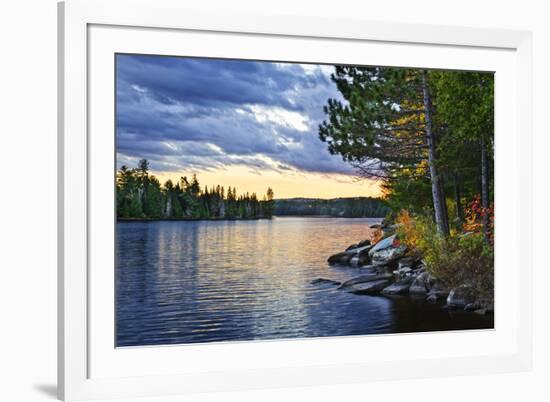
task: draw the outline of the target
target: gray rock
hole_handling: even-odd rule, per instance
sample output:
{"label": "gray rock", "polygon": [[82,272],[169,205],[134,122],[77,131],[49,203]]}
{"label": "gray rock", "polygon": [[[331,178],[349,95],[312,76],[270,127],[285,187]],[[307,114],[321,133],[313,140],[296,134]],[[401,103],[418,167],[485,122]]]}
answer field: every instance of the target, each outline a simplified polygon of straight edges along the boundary
{"label": "gray rock", "polygon": [[377,280],[355,284],[348,288],[347,290],[352,293],[357,294],[376,294],[386,288],[391,283],[391,279],[381,279]]}
{"label": "gray rock", "polygon": [[359,284],[371,282],[375,281],[384,280],[390,281],[393,275],[389,274],[367,274],[365,275],[361,275],[357,277],[351,279],[344,282],[340,285],[339,289],[346,289]]}
{"label": "gray rock", "polygon": [[369,252],[370,246],[360,251],[357,255],[357,264],[360,266],[364,266],[369,265],[371,261],[370,260]]}
{"label": "gray rock", "polygon": [[343,252],[330,256],[327,261],[331,265],[348,265],[350,261],[354,254],[351,254],[347,252]]}
{"label": "gray rock", "polygon": [[414,279],[412,277],[408,277],[390,285],[382,290],[382,294],[390,295],[403,294],[407,293]]}
{"label": "gray rock", "polygon": [[476,310],[480,308],[479,304],[475,303],[469,303],[464,306],[464,311],[471,312]]}
{"label": "gray rock", "polygon": [[376,252],[391,247],[393,247],[393,244],[396,238],[396,235],[392,235],[383,239],[376,243],[370,251],[371,257]]}
{"label": "gray rock", "polygon": [[467,285],[463,285],[451,290],[447,298],[447,304],[449,308],[463,308],[467,305],[475,302],[475,298],[471,287]]}
{"label": "gray rock", "polygon": [[407,267],[412,269],[412,268],[416,266],[420,259],[418,257],[414,256],[409,256],[401,258],[400,258],[397,263],[398,269],[406,268]]}
{"label": "gray rock", "polygon": [[434,281],[433,277],[427,272],[423,272],[416,276],[409,289],[409,294],[425,294],[429,292],[433,285]]}
{"label": "gray rock", "polygon": [[446,299],[449,294],[449,290],[444,287],[439,280],[435,280],[430,290],[429,289],[427,300],[435,302],[442,299]]}
{"label": "gray rock", "polygon": [[438,297],[434,294],[430,294],[426,299],[428,302],[432,303],[436,303],[438,301]]}
{"label": "gray rock", "polygon": [[373,246],[369,245],[359,246],[355,245],[358,247],[350,248],[349,248],[345,251],[346,253],[354,255],[362,253],[368,253],[369,251]]}
{"label": "gray rock", "polygon": [[409,267],[403,267],[396,270],[394,270],[393,273],[397,278],[398,279],[402,279],[410,275],[413,270]]}
{"label": "gray rock", "polygon": [[385,264],[392,264],[398,259],[405,255],[407,250],[406,246],[399,246],[397,247],[391,247],[380,250],[374,253],[370,254],[371,262],[376,265]]}
{"label": "gray rock", "polygon": [[314,284],[322,284],[326,283],[327,284],[340,285],[341,283],[341,282],[328,279],[324,278],[316,278],[309,283]]}

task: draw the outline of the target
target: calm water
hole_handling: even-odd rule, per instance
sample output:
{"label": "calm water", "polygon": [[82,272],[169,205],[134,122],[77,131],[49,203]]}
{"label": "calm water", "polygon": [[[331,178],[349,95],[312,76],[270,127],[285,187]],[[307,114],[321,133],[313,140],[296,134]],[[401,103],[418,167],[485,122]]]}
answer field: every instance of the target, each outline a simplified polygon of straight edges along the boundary
{"label": "calm water", "polygon": [[326,262],[327,257],[368,236],[370,225],[379,221],[372,219],[317,218],[287,217],[255,221],[195,221],[125,222],[117,224],[117,346],[125,346],[243,340],[388,333],[493,327],[492,318],[463,313],[452,313],[422,300],[412,300],[407,297],[393,297],[354,295],[337,289],[332,284],[310,284],[311,280],[321,277],[342,281],[357,275],[357,269],[349,267],[330,267]]}

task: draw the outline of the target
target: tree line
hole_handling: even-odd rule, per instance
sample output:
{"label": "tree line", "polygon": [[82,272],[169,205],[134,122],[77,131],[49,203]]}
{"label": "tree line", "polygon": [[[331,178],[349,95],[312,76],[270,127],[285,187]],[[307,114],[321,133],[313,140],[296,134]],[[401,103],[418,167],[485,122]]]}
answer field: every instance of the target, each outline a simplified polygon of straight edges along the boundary
{"label": "tree line", "polygon": [[343,217],[383,217],[388,213],[389,209],[386,202],[380,198],[364,197],[350,197],[346,198],[326,199],[297,198],[287,199],[280,199],[275,201],[275,215],[282,216],[320,216]]}
{"label": "tree line", "polygon": [[331,77],[344,100],[329,99],[324,109],[327,118],[319,127],[319,138],[327,143],[330,153],[340,155],[364,176],[382,180],[385,195],[393,211],[408,210],[421,214],[429,211],[441,236],[448,237],[453,222],[458,227],[464,220],[464,207],[479,194],[484,233],[487,239],[492,226],[489,218],[494,192],[493,158],[494,118],[494,77],[492,73],[429,70],[410,68],[368,67],[338,65]]}
{"label": "tree line", "polygon": [[116,201],[117,218],[122,219],[248,219],[271,218],[274,211],[274,194],[272,189],[268,188],[266,193],[260,200],[255,193],[238,194],[235,187],[214,186],[201,188],[198,180],[195,174],[189,181],[187,177],[181,177],[179,181],[174,184],[172,180],[167,180],[163,186],[157,178],[149,173],[149,162],[142,158],[136,168],[131,169],[124,165],[117,171],[116,180]]}

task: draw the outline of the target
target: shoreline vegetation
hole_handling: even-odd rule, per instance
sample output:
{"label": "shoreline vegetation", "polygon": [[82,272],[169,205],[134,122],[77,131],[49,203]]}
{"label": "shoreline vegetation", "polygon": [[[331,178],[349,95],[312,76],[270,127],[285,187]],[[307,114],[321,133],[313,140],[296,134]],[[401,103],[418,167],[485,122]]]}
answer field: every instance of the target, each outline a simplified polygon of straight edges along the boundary
{"label": "shoreline vegetation", "polygon": [[326,118],[319,127],[319,137],[333,154],[339,155],[366,178],[382,180],[382,188],[390,209],[381,237],[329,257],[328,264],[358,267],[365,274],[357,278],[350,291],[361,294],[421,294],[432,301],[446,295],[447,307],[460,306],[467,310],[493,311],[494,293],[494,73],[383,67],[365,67],[337,65],[331,77],[342,99],[329,99],[324,107]]}

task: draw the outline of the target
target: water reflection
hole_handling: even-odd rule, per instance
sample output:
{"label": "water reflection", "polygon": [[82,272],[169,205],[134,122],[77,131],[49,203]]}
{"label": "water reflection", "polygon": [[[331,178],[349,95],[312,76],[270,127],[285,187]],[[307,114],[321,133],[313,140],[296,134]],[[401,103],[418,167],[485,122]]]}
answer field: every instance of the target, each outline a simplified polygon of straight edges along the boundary
{"label": "water reflection", "polygon": [[445,311],[424,302],[412,303],[407,299],[359,296],[337,290],[330,284],[310,284],[311,279],[322,277],[343,281],[356,274],[356,269],[328,267],[326,257],[369,235],[369,225],[376,221],[367,219],[303,218],[276,218],[270,221],[130,222],[117,224],[117,346],[301,337],[347,335],[484,327],[493,326],[486,319],[461,316],[457,319]]}

